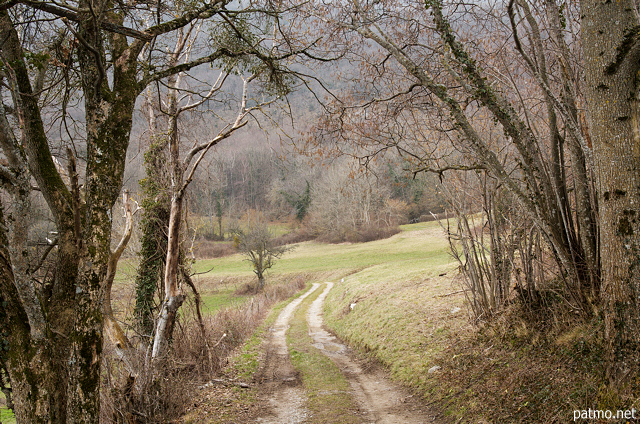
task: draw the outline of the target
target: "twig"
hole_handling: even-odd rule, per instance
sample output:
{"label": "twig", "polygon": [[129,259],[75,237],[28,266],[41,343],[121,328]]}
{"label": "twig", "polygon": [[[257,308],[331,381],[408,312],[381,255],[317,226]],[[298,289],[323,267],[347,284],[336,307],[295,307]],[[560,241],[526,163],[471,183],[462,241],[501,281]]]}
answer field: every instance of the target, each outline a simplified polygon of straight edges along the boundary
{"label": "twig", "polygon": [[216,266],[212,267],[209,270],[201,272],[196,272],[189,275],[192,276],[193,276],[205,274],[211,272],[215,267]]}
{"label": "twig", "polygon": [[205,385],[205,387],[214,383],[219,384],[226,386],[232,385],[237,386],[243,388],[248,388],[252,387],[248,384],[243,382],[236,382],[227,380],[219,379],[211,379],[208,385]]}
{"label": "twig", "polygon": [[47,248],[33,270],[29,269],[26,271],[30,274],[33,274],[41,268],[50,252],[58,243],[58,238],[55,238],[51,243],[47,243]]}
{"label": "twig", "polygon": [[228,334],[224,333],[223,334],[217,343],[213,346],[214,348],[218,346],[227,335]]}
{"label": "twig", "polygon": [[464,290],[460,290],[446,294],[442,295],[437,295],[433,297],[446,297],[461,293],[462,293],[466,290],[462,289]]}

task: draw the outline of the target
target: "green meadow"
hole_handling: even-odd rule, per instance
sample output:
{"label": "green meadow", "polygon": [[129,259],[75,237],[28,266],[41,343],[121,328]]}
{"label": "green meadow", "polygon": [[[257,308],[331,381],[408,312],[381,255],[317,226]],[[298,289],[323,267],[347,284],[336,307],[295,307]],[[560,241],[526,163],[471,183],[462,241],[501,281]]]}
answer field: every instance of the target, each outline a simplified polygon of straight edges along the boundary
{"label": "green meadow", "polygon": [[[442,234],[442,230],[436,222],[405,225],[401,227],[402,232],[386,239],[363,243],[326,244],[310,241],[294,245],[293,251],[288,252],[279,260],[270,272],[276,274],[312,273],[325,271],[348,270],[360,270],[376,266],[382,266],[391,272],[403,272],[408,269],[424,269],[426,260],[431,264],[443,265],[452,261],[448,253],[448,245]],[[212,270],[201,277],[228,276],[252,276],[251,266],[238,254],[220,258],[197,261],[194,266],[195,273]]]}

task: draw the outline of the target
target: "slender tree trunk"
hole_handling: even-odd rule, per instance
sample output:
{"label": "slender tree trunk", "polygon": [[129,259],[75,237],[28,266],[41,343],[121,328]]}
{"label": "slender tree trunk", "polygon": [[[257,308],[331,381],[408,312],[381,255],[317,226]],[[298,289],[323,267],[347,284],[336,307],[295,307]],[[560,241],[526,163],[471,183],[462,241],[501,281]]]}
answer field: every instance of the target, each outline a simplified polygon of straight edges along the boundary
{"label": "slender tree trunk", "polygon": [[180,251],[179,244],[180,224],[182,217],[182,202],[183,200],[182,191],[172,198],[169,228],[167,256],[164,281],[165,291],[165,298],[161,310],[156,329],[152,354],[152,358],[162,358],[166,353],[168,347],[168,343],[171,337],[177,311],[184,301],[185,297],[177,282]]}
{"label": "slender tree trunk", "polygon": [[589,125],[592,138],[600,223],[600,245],[602,269],[602,293],[608,363],[608,376],[618,387],[636,379],[640,370],[640,183],[640,148],[637,73],[640,55],[631,35],[638,30],[638,21],[634,14],[635,6],[633,1],[611,1],[583,0],[581,4],[582,12],[582,27]]}

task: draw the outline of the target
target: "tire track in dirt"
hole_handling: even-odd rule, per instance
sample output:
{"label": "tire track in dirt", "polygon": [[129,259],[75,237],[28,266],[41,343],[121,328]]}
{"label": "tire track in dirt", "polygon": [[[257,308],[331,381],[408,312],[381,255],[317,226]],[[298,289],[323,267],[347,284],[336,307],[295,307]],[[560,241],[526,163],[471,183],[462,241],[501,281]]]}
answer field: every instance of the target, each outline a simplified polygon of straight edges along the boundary
{"label": "tire track in dirt", "polygon": [[326,283],[327,287],[311,305],[308,311],[307,319],[310,335],[314,342],[314,346],[333,361],[349,382],[354,392],[354,397],[365,414],[368,421],[372,423],[389,424],[416,424],[436,422],[436,417],[432,414],[428,413],[423,406],[406,394],[404,390],[391,382],[381,370],[365,370],[349,355],[347,347],[338,341],[336,337],[323,329],[322,306],[326,297],[333,286],[333,283]]}
{"label": "tire track in dirt", "polygon": [[310,414],[305,408],[306,395],[297,372],[292,366],[286,341],[286,332],[289,327],[289,321],[294,311],[306,297],[313,293],[321,285],[315,282],[308,291],[290,303],[283,309],[270,329],[271,333],[266,346],[266,357],[263,365],[256,378],[263,386],[263,390],[267,393],[268,401],[272,409],[273,416],[258,418],[257,422],[268,424],[296,424],[303,423]]}

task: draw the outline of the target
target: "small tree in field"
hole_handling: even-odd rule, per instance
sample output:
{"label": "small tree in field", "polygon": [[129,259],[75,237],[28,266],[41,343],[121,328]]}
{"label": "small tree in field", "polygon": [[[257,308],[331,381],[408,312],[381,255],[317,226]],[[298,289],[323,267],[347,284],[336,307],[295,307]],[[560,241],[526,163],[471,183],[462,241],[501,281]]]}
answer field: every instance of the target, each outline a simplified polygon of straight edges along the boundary
{"label": "small tree in field", "polygon": [[280,258],[286,252],[293,249],[291,247],[275,245],[273,233],[271,232],[266,224],[257,223],[248,226],[246,230],[237,227],[231,230],[232,235],[235,248],[239,250],[253,266],[254,272],[258,278],[258,291],[263,291],[265,283],[264,273],[275,264],[275,260]]}

